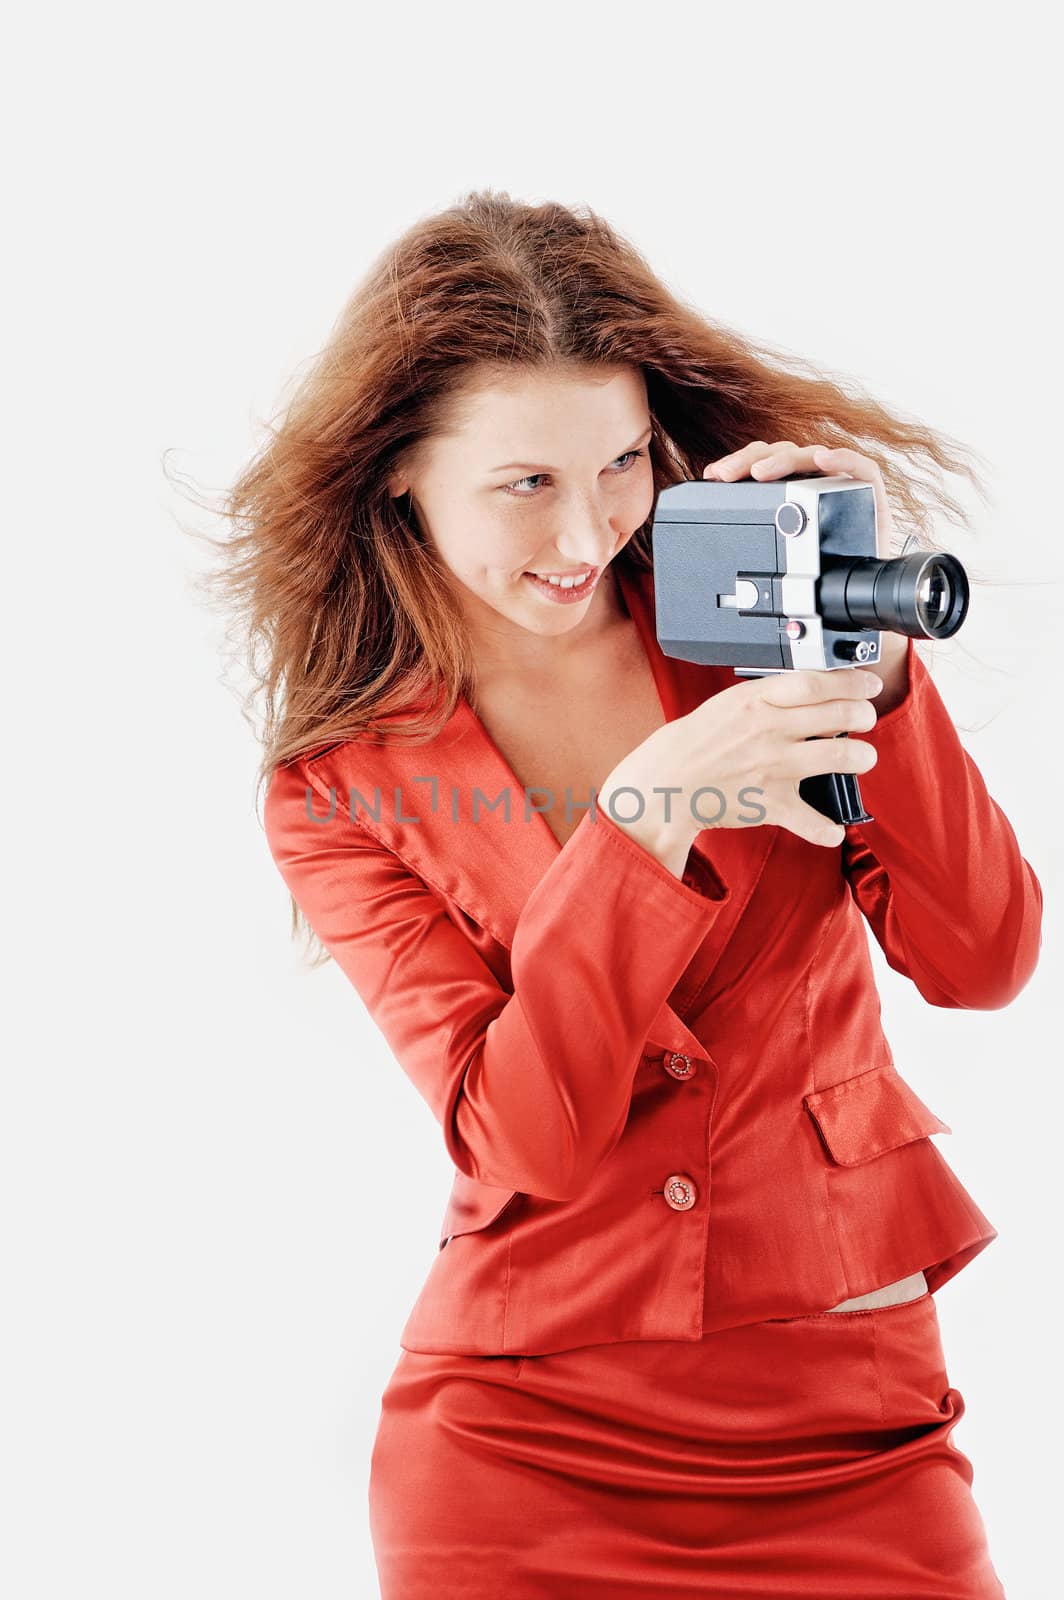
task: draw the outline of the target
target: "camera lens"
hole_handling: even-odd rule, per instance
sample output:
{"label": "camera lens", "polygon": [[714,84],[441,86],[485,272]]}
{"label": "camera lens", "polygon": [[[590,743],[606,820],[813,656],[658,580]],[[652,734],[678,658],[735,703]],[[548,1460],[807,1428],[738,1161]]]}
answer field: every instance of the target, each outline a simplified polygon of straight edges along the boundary
{"label": "camera lens", "polygon": [[819,589],[819,607],[825,626],[842,630],[869,628],[918,637],[945,639],[960,629],[968,608],[969,588],[966,572],[957,558],[945,553],[919,553],[894,559],[823,557]]}
{"label": "camera lens", "polygon": [[927,634],[933,637],[938,636],[938,630],[948,616],[952,600],[952,588],[949,575],[940,564],[936,564],[924,573],[919,582],[916,596],[917,614]]}

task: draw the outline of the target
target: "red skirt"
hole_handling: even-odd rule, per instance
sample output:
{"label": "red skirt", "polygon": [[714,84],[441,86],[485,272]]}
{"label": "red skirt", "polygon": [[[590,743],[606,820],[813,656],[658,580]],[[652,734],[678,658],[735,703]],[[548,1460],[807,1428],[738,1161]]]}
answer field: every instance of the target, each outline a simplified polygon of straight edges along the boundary
{"label": "red skirt", "polygon": [[753,1596],[774,1600],[1004,1600],[971,1486],[973,1466],[949,1437],[966,1407],[947,1376],[933,1294],[892,1306],[774,1320],[711,1333],[698,1342],[623,1342],[529,1357],[402,1353],[383,1394],[368,1483],[370,1524],[382,1600],[729,1600]]}

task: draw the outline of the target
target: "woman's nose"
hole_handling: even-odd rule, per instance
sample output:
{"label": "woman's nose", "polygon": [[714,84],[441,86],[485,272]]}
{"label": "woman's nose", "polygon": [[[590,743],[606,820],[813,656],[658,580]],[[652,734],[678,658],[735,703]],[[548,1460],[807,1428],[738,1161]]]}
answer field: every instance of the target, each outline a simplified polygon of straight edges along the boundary
{"label": "woman's nose", "polygon": [[565,518],[555,537],[554,544],[562,563],[576,565],[582,562],[589,566],[603,566],[615,549],[620,533],[611,526],[605,512],[590,511]]}

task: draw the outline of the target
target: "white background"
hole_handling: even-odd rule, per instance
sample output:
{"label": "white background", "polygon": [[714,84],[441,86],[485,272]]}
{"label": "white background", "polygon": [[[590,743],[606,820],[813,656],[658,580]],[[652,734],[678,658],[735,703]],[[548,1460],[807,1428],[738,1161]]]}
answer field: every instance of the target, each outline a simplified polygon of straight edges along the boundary
{"label": "white background", "polygon": [[222,622],[191,591],[205,554],[187,530],[224,531],[174,489],[175,476],[217,495],[241,469],[370,260],[408,224],[480,187],[592,206],[635,242],[674,291],[748,334],[814,359],[987,456],[996,503],[949,546],[1002,587],[976,589],[962,638],[936,650],[935,678],[1047,894],[1041,970],[1013,1005],[997,1013],[936,1011],[879,959],[885,1028],[904,1075],[955,1131],[937,1142],[1001,1236],[937,1296],[950,1376],[969,1407],[957,1430],[1009,1600],[1056,1595],[1059,1563],[1060,949],[1061,330],[1055,291],[1059,69],[1032,4],[986,11],[959,5],[720,7],[403,7],[391,23],[351,7],[185,6],[24,9],[8,38],[5,436],[10,448],[7,612],[9,1041],[0,1132],[3,1291],[2,1588],[16,1600],[106,1592],[111,1598],[376,1596],[365,1496],[379,1398],[399,1353],[397,1335],[432,1262],[452,1171],[437,1127],[335,967],[304,976],[288,936],[288,900],[253,807],[257,746],[223,657]]}

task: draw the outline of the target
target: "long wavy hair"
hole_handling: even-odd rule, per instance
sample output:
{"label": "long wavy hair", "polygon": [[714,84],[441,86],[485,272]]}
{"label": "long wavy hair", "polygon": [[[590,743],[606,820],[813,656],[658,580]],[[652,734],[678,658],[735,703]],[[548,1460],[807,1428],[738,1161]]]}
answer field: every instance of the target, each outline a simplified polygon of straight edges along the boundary
{"label": "long wavy hair", "polygon": [[[462,695],[475,696],[475,669],[461,616],[435,552],[404,499],[392,499],[387,481],[451,423],[463,388],[501,370],[630,364],[644,375],[653,429],[650,450],[655,490],[701,476],[706,463],[756,440],[851,446],[879,462],[902,548],[942,549],[931,533],[936,513],[963,527],[967,515],[945,486],[945,473],[964,474],[985,502],[986,489],[972,462],[984,459],[952,438],[888,408],[854,384],[714,321],[670,292],[637,249],[589,207],[523,203],[488,188],[414,224],[379,256],[354,291],[269,438],[226,493],[220,512],[232,525],[226,540],[207,540],[222,556],[204,587],[226,610],[252,683],[243,704],[250,721],[261,701],[259,790],[278,762],[356,736],[423,741],[440,730]],[[652,513],[617,558],[650,567]],[[293,899],[293,930],[301,918]]]}

